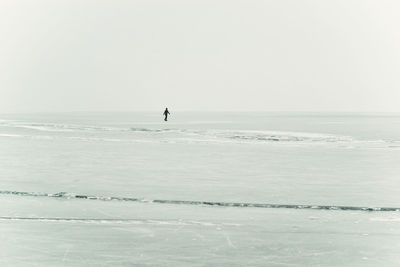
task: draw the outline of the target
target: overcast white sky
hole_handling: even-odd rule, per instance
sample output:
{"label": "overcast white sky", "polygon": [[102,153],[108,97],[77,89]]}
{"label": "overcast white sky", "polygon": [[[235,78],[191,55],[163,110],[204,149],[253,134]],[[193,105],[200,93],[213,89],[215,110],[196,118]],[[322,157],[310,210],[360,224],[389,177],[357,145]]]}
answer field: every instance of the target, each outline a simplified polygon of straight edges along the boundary
{"label": "overcast white sky", "polygon": [[85,111],[115,111],[162,110],[167,106],[172,110],[234,110],[297,111],[400,111],[400,1],[375,0],[277,0],[271,1],[235,0],[59,0],[0,0],[0,112]]}

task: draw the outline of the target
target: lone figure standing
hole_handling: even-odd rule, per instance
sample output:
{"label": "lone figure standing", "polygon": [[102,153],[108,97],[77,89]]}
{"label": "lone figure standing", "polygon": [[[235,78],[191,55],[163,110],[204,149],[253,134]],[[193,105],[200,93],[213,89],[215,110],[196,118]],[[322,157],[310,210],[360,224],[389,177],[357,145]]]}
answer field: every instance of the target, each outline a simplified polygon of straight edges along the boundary
{"label": "lone figure standing", "polygon": [[170,113],[169,114],[168,108],[166,108],[163,114],[165,116],[164,121],[167,121],[167,118]]}

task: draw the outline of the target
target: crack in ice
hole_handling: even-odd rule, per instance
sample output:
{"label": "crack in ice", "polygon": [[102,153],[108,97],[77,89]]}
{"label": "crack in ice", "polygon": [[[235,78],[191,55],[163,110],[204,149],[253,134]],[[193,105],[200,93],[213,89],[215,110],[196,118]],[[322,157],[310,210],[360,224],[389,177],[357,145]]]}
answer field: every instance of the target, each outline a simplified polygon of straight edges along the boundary
{"label": "crack in ice", "polygon": [[340,210],[344,211],[348,210],[355,211],[400,211],[400,207],[374,207],[352,206],[319,205],[286,204],[262,203],[236,202],[228,202],[206,201],[177,200],[155,199],[152,200],[141,198],[105,196],[97,196],[78,194],[64,192],[54,193],[26,192],[2,190],[0,194],[7,195],[12,195],[28,197],[46,197],[53,198],[74,199],[87,200],[110,201],[121,201],[145,203],[169,204],[172,205],[192,205],[201,206],[224,207],[251,208],[270,208],[293,209],[303,209],[326,210]]}

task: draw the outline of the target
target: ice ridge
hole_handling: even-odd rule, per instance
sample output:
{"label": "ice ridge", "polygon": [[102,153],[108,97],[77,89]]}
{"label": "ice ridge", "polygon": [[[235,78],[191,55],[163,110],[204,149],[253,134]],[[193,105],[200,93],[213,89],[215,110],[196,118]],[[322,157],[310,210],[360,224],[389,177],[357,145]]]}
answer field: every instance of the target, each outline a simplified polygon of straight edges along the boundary
{"label": "ice ridge", "polygon": [[95,196],[63,192],[55,193],[24,192],[23,192],[2,190],[0,194],[7,195],[12,195],[32,197],[49,197],[53,198],[76,199],[108,201],[126,201],[146,203],[168,204],[173,205],[193,205],[202,206],[225,207],[250,208],[270,208],[293,209],[308,209],[321,210],[364,211],[400,211],[400,207],[374,207],[352,206],[321,205],[284,204],[260,203],[236,202],[201,201],[181,200],[172,200],[154,199],[152,200],[140,198],[107,196]]}

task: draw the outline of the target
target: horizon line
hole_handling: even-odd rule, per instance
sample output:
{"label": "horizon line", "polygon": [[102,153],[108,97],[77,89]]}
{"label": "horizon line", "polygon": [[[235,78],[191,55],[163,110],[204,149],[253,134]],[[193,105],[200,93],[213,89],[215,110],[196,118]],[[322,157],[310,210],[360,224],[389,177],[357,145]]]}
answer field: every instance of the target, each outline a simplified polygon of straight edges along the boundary
{"label": "horizon line", "polygon": [[[352,114],[356,113],[361,114],[372,114],[370,113],[379,114],[400,114],[400,111],[317,111],[313,110],[307,111],[298,111],[276,110],[189,110],[181,109],[175,110],[168,108],[173,112],[181,113],[185,112],[192,113],[292,113],[302,113],[325,114],[329,113],[342,114]],[[0,115],[15,114],[48,114],[52,113],[56,114],[67,113],[145,113],[162,112],[163,109],[157,110],[147,110],[142,110],[82,110],[60,111],[21,111],[1,112],[0,110]]]}

